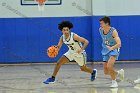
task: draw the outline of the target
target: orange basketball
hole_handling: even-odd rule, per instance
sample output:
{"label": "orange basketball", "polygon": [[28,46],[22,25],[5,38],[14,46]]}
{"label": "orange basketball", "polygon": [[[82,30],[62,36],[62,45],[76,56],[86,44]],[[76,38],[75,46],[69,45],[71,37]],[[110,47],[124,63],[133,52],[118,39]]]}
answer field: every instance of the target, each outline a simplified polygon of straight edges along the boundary
{"label": "orange basketball", "polygon": [[48,48],[47,51],[47,55],[51,58],[55,58],[58,54],[58,48],[56,46],[52,46]]}

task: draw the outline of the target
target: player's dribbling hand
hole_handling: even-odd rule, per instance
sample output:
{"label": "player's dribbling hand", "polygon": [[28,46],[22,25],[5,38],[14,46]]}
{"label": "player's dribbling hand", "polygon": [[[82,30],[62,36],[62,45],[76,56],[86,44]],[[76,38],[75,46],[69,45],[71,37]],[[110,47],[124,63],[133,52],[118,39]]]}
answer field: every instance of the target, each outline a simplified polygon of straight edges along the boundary
{"label": "player's dribbling hand", "polygon": [[84,50],[80,49],[76,52],[79,54],[83,52],[83,51]]}
{"label": "player's dribbling hand", "polygon": [[113,50],[112,47],[108,46],[106,46],[111,52]]}
{"label": "player's dribbling hand", "polygon": [[53,47],[58,48],[58,46],[57,45],[53,45]]}
{"label": "player's dribbling hand", "polygon": [[59,51],[59,47],[56,45],[53,46]]}

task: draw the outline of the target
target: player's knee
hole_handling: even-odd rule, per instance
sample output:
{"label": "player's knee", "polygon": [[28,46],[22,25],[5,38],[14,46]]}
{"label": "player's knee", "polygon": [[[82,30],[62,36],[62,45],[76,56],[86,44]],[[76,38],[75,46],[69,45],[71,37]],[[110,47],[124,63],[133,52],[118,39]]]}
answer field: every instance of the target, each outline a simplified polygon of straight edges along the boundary
{"label": "player's knee", "polygon": [[108,70],[107,66],[105,66],[103,67],[104,71],[107,71]]}
{"label": "player's knee", "polygon": [[85,67],[83,66],[80,67],[81,71],[85,71]]}
{"label": "player's knee", "polygon": [[104,74],[107,75],[109,74],[108,71],[107,67],[108,66],[104,67]]}
{"label": "player's knee", "polygon": [[111,71],[113,67],[111,66],[113,65],[109,64],[108,63],[107,68],[110,72]]}
{"label": "player's knee", "polygon": [[63,64],[61,62],[57,62],[57,66],[61,66]]}
{"label": "player's knee", "polygon": [[105,75],[108,75],[108,72],[104,72]]}
{"label": "player's knee", "polygon": [[104,70],[104,74],[107,75],[108,75],[108,71]]}

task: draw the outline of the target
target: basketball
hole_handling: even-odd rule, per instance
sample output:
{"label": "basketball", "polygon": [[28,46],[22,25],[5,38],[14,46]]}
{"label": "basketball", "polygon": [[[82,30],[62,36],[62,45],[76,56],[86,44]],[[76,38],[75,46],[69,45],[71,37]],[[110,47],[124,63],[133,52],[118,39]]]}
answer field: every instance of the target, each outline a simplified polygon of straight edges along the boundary
{"label": "basketball", "polygon": [[47,51],[47,55],[51,58],[55,58],[58,54],[58,48],[56,46],[52,46],[48,48]]}

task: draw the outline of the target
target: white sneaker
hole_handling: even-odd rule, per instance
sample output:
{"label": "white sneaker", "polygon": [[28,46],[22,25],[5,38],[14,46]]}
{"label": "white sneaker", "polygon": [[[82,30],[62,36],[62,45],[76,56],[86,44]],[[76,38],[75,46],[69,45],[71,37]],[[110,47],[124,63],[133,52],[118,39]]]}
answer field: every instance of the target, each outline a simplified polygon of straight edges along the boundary
{"label": "white sneaker", "polygon": [[134,80],[135,85],[136,84],[140,84],[140,78],[136,80]]}
{"label": "white sneaker", "polygon": [[121,81],[124,81],[124,70],[122,69],[118,71],[116,72],[118,72],[118,76]]}
{"label": "white sneaker", "polygon": [[117,80],[112,80],[112,86],[111,84],[110,88],[117,88],[118,86],[117,82],[115,81]]}
{"label": "white sneaker", "polygon": [[134,85],[134,88],[140,90],[140,85],[138,83],[135,87]]}
{"label": "white sneaker", "polygon": [[110,91],[111,89],[111,93],[118,93],[118,88],[111,88]]}

